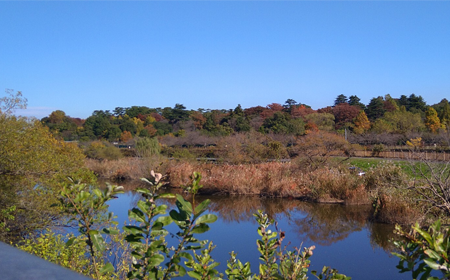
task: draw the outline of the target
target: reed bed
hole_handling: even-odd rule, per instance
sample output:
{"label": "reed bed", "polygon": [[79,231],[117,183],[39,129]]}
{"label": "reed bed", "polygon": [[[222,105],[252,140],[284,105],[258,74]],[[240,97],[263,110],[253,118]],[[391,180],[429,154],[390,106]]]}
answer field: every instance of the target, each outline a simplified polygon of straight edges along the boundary
{"label": "reed bed", "polygon": [[302,165],[302,161],[297,161],[285,163],[279,162],[271,162],[255,164],[219,164],[190,161],[169,160],[162,158],[145,159],[139,158],[124,158],[119,160],[109,161],[86,160],[86,165],[99,177],[110,181],[133,180],[150,176],[150,171],[153,170],[166,175],[165,179],[171,187],[179,188],[191,184],[191,176],[194,171],[202,174],[201,184],[205,187],[201,188],[202,194],[247,195],[269,197],[286,197],[324,203],[357,204],[374,205],[373,215],[374,219],[382,222],[406,224],[418,219],[422,212],[411,197],[404,187],[408,185],[408,179],[397,165],[387,163],[373,168],[367,172],[365,176],[353,175],[345,165],[336,166],[328,165],[313,170],[309,170]]}
{"label": "reed bed", "polygon": [[221,193],[233,195],[251,195],[300,198],[329,203],[366,204],[371,203],[363,183],[363,179],[351,174],[346,169],[331,168],[327,167],[307,172],[294,163],[269,162],[269,163],[237,165],[226,165],[182,163],[170,166],[166,169],[171,186],[182,186],[190,183],[190,176],[194,170],[203,174],[202,182],[204,191],[210,193]]}

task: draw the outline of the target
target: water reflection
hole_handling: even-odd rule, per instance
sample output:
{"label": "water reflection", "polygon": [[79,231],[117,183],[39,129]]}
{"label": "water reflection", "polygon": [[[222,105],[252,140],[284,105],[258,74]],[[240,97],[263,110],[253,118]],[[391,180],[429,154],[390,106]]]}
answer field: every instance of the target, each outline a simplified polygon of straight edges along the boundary
{"label": "water reflection", "polygon": [[314,243],[324,246],[330,245],[338,241],[346,239],[351,233],[360,231],[365,227],[370,216],[370,207],[362,206],[351,206],[331,204],[323,204],[299,203],[297,209],[305,214],[304,218],[292,220],[293,225],[302,240],[310,240]]}
{"label": "water reflection", "polygon": [[[246,222],[256,224],[253,214],[261,210],[277,221],[287,223],[291,229],[289,234],[296,234],[297,240],[323,246],[329,246],[339,241],[345,240],[353,232],[367,231],[372,248],[379,248],[389,252],[395,249],[389,240],[397,238],[393,233],[393,226],[389,225],[369,222],[371,211],[370,205],[347,205],[311,203],[292,199],[283,199],[263,198],[255,196],[196,196],[197,204],[206,199],[211,199],[210,211],[215,213],[219,218],[221,223],[229,224]],[[126,194],[129,201],[128,205],[123,205],[127,210],[135,207],[141,196],[133,191],[138,187],[146,187],[142,182],[124,182],[123,187],[130,192]],[[169,209],[175,207],[174,200],[162,200],[161,203],[169,204]],[[183,194],[183,189],[166,189],[162,191]]]}

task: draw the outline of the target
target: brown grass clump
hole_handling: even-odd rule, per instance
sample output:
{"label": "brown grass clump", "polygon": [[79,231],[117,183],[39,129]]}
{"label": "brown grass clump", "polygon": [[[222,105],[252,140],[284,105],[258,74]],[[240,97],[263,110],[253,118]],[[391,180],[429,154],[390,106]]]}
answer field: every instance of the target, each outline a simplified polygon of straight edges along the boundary
{"label": "brown grass clump", "polygon": [[124,158],[117,160],[105,160],[101,161],[92,159],[86,159],[85,162],[86,167],[92,171],[100,178],[107,179],[113,181],[136,180],[143,177],[148,178],[151,170],[156,170],[160,173],[165,173],[165,169],[167,165],[167,160],[161,157],[153,157],[149,158]]}
{"label": "brown grass clump", "polygon": [[179,162],[175,164],[171,162],[167,172],[171,186],[182,186],[190,183],[190,176],[193,171],[200,172],[203,177],[201,182],[204,186],[203,191],[209,193],[220,193],[236,195],[255,195],[277,197],[288,197],[308,199],[315,201],[354,204],[369,204],[370,200],[362,179],[346,172],[335,169],[322,168],[311,172],[303,172],[295,163],[268,162],[270,163],[237,165],[221,164],[223,165]]}
{"label": "brown grass clump", "polygon": [[312,181],[311,190],[311,198],[316,201],[330,203],[362,204],[369,204],[370,202],[369,196],[363,183],[363,179],[360,177],[352,175],[346,170],[340,170],[336,168],[322,168],[309,173]]}
{"label": "brown grass clump", "polygon": [[173,186],[181,186],[189,183],[192,172],[196,171],[201,173],[203,177],[201,182],[204,186],[204,191],[211,192],[218,192],[236,195],[236,194],[259,195],[281,197],[303,197],[307,192],[298,181],[298,176],[293,176],[292,171],[292,167],[290,163],[269,162],[271,163],[238,165],[231,165],[225,164],[219,165],[206,163],[202,164],[179,163],[171,166],[167,170],[170,183]]}
{"label": "brown grass clump", "polygon": [[383,194],[377,199],[376,203],[375,212],[378,208],[380,210],[374,213],[374,219],[378,222],[393,224],[409,225],[415,222],[420,222],[424,218],[423,213],[420,212],[420,207],[405,195],[396,192],[389,194]]}

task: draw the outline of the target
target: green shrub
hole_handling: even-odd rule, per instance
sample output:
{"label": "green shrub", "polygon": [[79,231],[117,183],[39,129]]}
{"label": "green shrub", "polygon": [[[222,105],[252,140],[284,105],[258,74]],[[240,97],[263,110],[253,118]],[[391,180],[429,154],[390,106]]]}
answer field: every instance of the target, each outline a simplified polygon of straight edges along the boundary
{"label": "green shrub", "polygon": [[144,137],[146,138],[139,138],[136,142],[136,154],[140,157],[147,157],[157,155],[159,155],[161,151],[161,147],[156,137],[150,138]]}
{"label": "green shrub", "polygon": [[116,147],[109,143],[105,142],[97,141],[93,141],[84,148],[84,154],[89,158],[101,160],[116,160],[122,157],[122,153],[121,153],[119,148]]}
{"label": "green shrub", "polygon": [[[398,267],[402,273],[411,271],[413,279],[450,279],[450,263],[449,259],[450,249],[450,232],[448,227],[441,227],[441,222],[438,220],[426,230],[422,229],[417,222],[408,233],[403,231],[401,227],[397,225],[395,229],[396,233],[404,238],[404,241],[394,241],[395,245],[400,251],[391,253],[400,258]],[[439,271],[443,277],[430,277],[431,271]]]}

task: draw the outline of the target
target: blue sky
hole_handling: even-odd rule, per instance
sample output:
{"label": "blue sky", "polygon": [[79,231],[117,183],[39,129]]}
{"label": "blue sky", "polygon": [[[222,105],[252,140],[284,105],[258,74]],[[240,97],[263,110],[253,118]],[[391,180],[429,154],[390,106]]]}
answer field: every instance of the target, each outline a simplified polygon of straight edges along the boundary
{"label": "blue sky", "polygon": [[0,88],[20,90],[28,100],[28,109],[20,114],[41,118],[58,109],[73,117],[87,118],[94,110],[112,110],[116,107],[140,106],[157,107],[172,107],[178,102],[190,109],[230,109],[240,104],[245,108],[272,103],[283,103],[289,98],[310,105],[314,109],[332,105],[337,94],[356,95],[366,104],[374,97],[389,94],[393,97],[414,93],[423,97],[428,104],[438,103],[442,98],[450,99],[450,1],[422,2],[346,1],[342,2],[276,1],[188,1],[88,2],[27,1],[23,2],[0,2]]}

